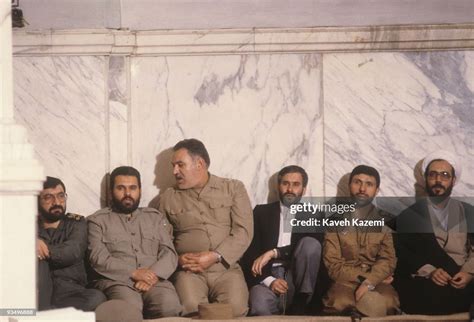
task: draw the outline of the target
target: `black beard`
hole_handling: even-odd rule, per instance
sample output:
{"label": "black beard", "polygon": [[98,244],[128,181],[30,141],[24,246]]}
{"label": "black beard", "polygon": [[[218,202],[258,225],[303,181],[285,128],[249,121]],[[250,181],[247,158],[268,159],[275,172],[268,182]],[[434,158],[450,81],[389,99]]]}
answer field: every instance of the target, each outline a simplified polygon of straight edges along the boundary
{"label": "black beard", "polygon": [[116,199],[113,195],[112,197],[112,207],[115,212],[125,214],[129,214],[136,210],[138,208],[140,201],[140,197],[136,200],[134,202],[131,206],[127,207],[128,206],[123,205],[122,201],[126,198],[132,198],[130,197],[125,197],[121,199],[123,200]]}
{"label": "black beard", "polygon": [[[439,204],[443,202],[450,197],[453,188],[453,184],[446,188],[442,185],[436,184],[430,187],[428,187],[428,183],[426,181],[426,191],[428,195],[430,200],[435,204]],[[445,189],[444,193],[440,195],[437,195],[434,191],[435,188],[441,188]]]}
{"label": "black beard", "polygon": [[372,202],[374,198],[361,198],[356,195],[353,195],[352,198],[355,203],[355,207],[357,208],[361,208],[366,206],[372,203]]}
{"label": "black beard", "polygon": [[[282,195],[280,193],[280,200],[284,206],[289,207],[293,204],[297,204],[301,199],[302,195],[298,195],[290,193],[286,193]],[[292,196],[292,198],[285,198],[288,196]]]}
{"label": "black beard", "polygon": [[[39,210],[40,214],[44,221],[48,222],[49,223],[54,223],[64,218],[65,216],[65,210],[62,206],[58,205],[50,208],[47,212],[44,208],[40,207],[39,206]],[[51,213],[52,210],[56,210],[54,209],[61,209],[61,213],[59,214],[55,214]]]}

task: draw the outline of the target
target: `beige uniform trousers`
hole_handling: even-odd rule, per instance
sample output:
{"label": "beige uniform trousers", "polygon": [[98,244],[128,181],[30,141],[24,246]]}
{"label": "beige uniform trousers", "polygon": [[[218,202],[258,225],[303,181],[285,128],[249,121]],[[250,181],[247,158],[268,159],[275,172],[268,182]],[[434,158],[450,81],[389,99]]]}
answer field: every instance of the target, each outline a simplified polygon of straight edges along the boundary
{"label": "beige uniform trousers", "polygon": [[176,272],[172,278],[177,292],[183,306],[183,316],[197,314],[199,303],[211,303],[215,302],[222,303],[229,303],[232,307],[233,315],[237,317],[246,315],[248,311],[248,290],[241,268],[237,266],[222,271],[198,273],[200,274],[181,271]]}
{"label": "beige uniform trousers", "polygon": [[[336,282],[331,287],[323,299],[324,311],[329,314],[335,314],[352,310],[356,307],[355,292],[359,285],[359,284],[347,282],[340,283]],[[380,298],[382,302],[372,303],[370,304],[374,306],[380,306],[385,309],[387,315],[395,314],[399,306],[399,300],[398,295],[393,286],[389,284],[379,283],[372,292],[378,292],[382,297]]]}
{"label": "beige uniform trousers", "polygon": [[109,300],[122,300],[136,307],[139,311],[143,313],[144,318],[152,319],[157,318],[174,316],[178,316],[181,311],[181,306],[176,292],[172,284],[168,280],[159,281],[159,282],[147,292],[140,292],[124,285],[116,285],[106,288],[104,292]]}

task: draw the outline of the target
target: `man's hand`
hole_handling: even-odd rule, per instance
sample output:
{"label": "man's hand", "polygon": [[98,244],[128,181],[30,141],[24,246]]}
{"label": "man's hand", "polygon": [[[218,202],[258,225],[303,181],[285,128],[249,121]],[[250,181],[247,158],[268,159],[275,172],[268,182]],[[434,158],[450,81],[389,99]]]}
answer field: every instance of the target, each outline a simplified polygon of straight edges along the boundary
{"label": "man's hand", "polygon": [[46,243],[41,239],[37,239],[37,253],[38,259],[43,260],[44,260],[50,257],[49,249]]}
{"label": "man's hand", "polygon": [[132,272],[132,276],[131,277],[133,281],[137,282],[141,281],[146,283],[150,285],[151,286],[155,285],[158,281],[158,278],[154,272],[147,268],[142,268],[136,270]]}
{"label": "man's hand", "polygon": [[134,287],[140,291],[145,292],[151,289],[153,287],[147,283],[143,281],[139,281],[134,284]]}
{"label": "man's hand", "polygon": [[269,250],[260,256],[253,262],[252,269],[252,273],[254,276],[261,275],[263,267],[275,256],[275,252],[273,250]]}
{"label": "man's hand", "polygon": [[207,270],[207,269],[218,261],[218,253],[211,251],[205,251],[207,252],[191,253],[187,253],[180,256],[178,261],[180,265],[185,271],[189,271],[195,273],[201,273]]}
{"label": "man's hand", "polygon": [[369,291],[368,286],[366,283],[362,283],[356,290],[355,294],[355,298],[356,302],[358,301]]}
{"label": "man's hand", "polygon": [[444,286],[448,285],[448,284],[452,278],[448,273],[441,268],[438,268],[432,272],[430,276],[431,280],[436,284],[440,286]]}
{"label": "man's hand", "polygon": [[471,274],[464,272],[461,271],[459,272],[453,276],[449,283],[455,288],[458,289],[463,289],[470,283],[473,278],[473,276]]}
{"label": "man's hand", "polygon": [[283,279],[276,279],[271,283],[270,288],[276,295],[286,294],[288,290],[288,286],[287,282]]}
{"label": "man's hand", "polygon": [[184,269],[184,266],[193,262],[194,258],[194,253],[187,253],[180,255],[178,258],[178,265],[182,268]]}

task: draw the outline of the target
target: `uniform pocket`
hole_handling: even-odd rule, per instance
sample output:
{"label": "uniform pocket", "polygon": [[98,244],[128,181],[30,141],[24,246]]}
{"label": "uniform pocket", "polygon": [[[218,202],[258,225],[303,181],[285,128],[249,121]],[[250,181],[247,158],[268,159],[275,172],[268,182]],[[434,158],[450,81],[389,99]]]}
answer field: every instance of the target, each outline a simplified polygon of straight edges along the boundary
{"label": "uniform pocket", "polygon": [[210,201],[210,206],[212,213],[214,219],[218,222],[227,223],[231,224],[231,207],[233,206],[233,202],[232,198],[228,197],[229,198],[223,198],[217,199]]}
{"label": "uniform pocket", "polygon": [[109,252],[113,255],[119,253],[129,253],[131,248],[131,241],[124,236],[119,234],[115,234],[113,235],[105,235],[103,236],[102,241],[105,245]]}
{"label": "uniform pocket", "polygon": [[148,255],[158,255],[159,243],[158,231],[153,231],[150,229],[142,229],[142,244],[143,252]]}

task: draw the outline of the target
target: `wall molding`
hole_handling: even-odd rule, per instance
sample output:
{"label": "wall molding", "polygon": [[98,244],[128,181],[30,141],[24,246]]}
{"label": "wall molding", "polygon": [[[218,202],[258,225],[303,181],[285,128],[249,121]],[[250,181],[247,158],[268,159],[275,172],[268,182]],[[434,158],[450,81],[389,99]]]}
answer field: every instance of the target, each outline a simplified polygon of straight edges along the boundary
{"label": "wall molding", "polygon": [[387,51],[465,50],[474,48],[474,24],[446,24],[442,25],[412,25],[353,27],[276,28],[237,29],[136,31],[101,29],[54,30],[40,31],[14,30],[13,37],[13,48],[14,56],[62,55],[108,55],[151,56],[241,54],[302,53],[309,52],[313,53]]}

